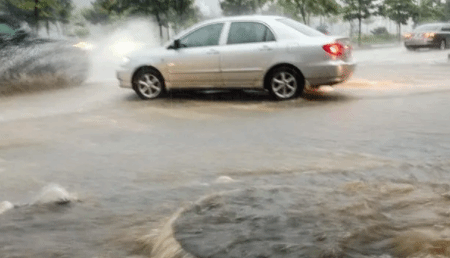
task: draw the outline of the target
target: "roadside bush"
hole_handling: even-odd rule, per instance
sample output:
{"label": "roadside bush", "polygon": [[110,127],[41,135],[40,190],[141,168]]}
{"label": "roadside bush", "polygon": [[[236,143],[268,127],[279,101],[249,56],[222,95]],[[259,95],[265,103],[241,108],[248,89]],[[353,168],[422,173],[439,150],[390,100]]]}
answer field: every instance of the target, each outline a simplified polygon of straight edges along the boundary
{"label": "roadside bush", "polygon": [[74,32],[75,36],[76,36],[80,38],[85,38],[89,36],[90,34],[90,32],[88,28],[84,27],[79,27],[75,28]]}
{"label": "roadside bush", "polygon": [[[365,34],[361,35],[361,43],[364,44],[375,44],[392,43],[397,41],[398,39],[396,35],[395,34],[391,34],[387,33],[385,34],[373,35],[369,35]],[[352,42],[357,43],[358,41],[358,36],[354,36],[352,39]]]}
{"label": "roadside bush", "polygon": [[325,25],[320,25],[316,27],[316,31],[317,30],[325,34],[329,34],[328,27]]}
{"label": "roadside bush", "polygon": [[376,28],[370,32],[374,35],[384,35],[389,34],[386,28],[387,27],[378,27]]}

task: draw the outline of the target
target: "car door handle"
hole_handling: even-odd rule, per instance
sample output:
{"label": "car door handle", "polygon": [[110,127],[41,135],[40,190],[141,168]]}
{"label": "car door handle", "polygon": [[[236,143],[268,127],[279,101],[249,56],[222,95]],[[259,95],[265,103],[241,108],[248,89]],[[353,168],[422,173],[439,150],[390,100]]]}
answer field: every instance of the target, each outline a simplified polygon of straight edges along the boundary
{"label": "car door handle", "polygon": [[265,45],[259,49],[261,50],[259,51],[269,51],[273,49],[269,47],[270,46]]}
{"label": "car door handle", "polygon": [[217,51],[213,49],[210,50],[206,53],[209,55],[219,54],[219,51]]}

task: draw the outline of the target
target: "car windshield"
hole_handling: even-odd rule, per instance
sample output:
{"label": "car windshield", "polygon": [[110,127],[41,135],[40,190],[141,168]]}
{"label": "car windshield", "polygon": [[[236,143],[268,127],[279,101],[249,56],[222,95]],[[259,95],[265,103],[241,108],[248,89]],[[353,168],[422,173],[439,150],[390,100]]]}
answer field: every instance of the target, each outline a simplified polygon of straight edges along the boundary
{"label": "car windshield", "polygon": [[0,34],[3,34],[14,35],[15,31],[9,26],[7,24],[1,23],[0,24]]}
{"label": "car windshield", "polygon": [[439,25],[424,25],[417,27],[415,30],[415,32],[425,32],[434,31],[438,31],[440,27]]}
{"label": "car windshield", "polygon": [[303,24],[294,20],[290,19],[277,19],[277,21],[282,23],[294,29],[307,36],[316,37],[320,36],[324,36],[325,34],[322,33]]}

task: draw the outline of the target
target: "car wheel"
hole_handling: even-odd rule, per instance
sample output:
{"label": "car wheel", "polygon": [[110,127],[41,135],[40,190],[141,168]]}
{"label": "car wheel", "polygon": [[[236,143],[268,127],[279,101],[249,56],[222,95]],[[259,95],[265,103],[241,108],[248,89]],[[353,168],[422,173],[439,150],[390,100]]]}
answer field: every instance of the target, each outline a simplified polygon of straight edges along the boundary
{"label": "car wheel", "polygon": [[445,50],[446,48],[446,44],[445,40],[441,40],[439,48],[441,50]]}
{"label": "car wheel", "polygon": [[405,48],[409,51],[414,51],[417,49],[414,47],[409,46]]}
{"label": "car wheel", "polygon": [[150,68],[141,69],[136,75],[133,85],[133,88],[137,94],[140,98],[145,100],[158,98],[164,93],[165,89],[164,80],[156,70]]}
{"label": "car wheel", "polygon": [[300,77],[296,71],[290,68],[286,67],[282,67],[277,69],[272,72],[270,77],[268,81],[269,85],[268,86],[269,90],[273,97],[274,97],[278,100],[285,100],[293,98],[303,91],[304,83],[299,80]]}

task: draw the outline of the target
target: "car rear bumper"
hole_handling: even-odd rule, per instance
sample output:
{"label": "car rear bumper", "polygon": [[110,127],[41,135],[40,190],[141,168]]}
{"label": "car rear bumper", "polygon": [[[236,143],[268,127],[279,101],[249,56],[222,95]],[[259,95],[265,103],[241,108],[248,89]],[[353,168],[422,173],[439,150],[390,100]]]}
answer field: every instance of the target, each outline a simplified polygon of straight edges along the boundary
{"label": "car rear bumper", "polygon": [[411,40],[406,40],[404,43],[405,47],[425,47],[423,48],[431,47],[435,47],[439,46],[439,42],[435,42],[434,40],[424,39],[409,39]]}
{"label": "car rear bumper", "polygon": [[340,61],[336,60],[325,65],[320,65],[312,68],[305,74],[305,78],[311,86],[330,85],[330,86],[336,84],[341,83],[349,79],[352,75],[356,67],[355,61],[349,62]]}
{"label": "car rear bumper", "polygon": [[127,70],[119,70],[117,71],[116,72],[116,76],[119,81],[119,86],[122,88],[132,88],[131,77],[132,77],[131,73]]}

